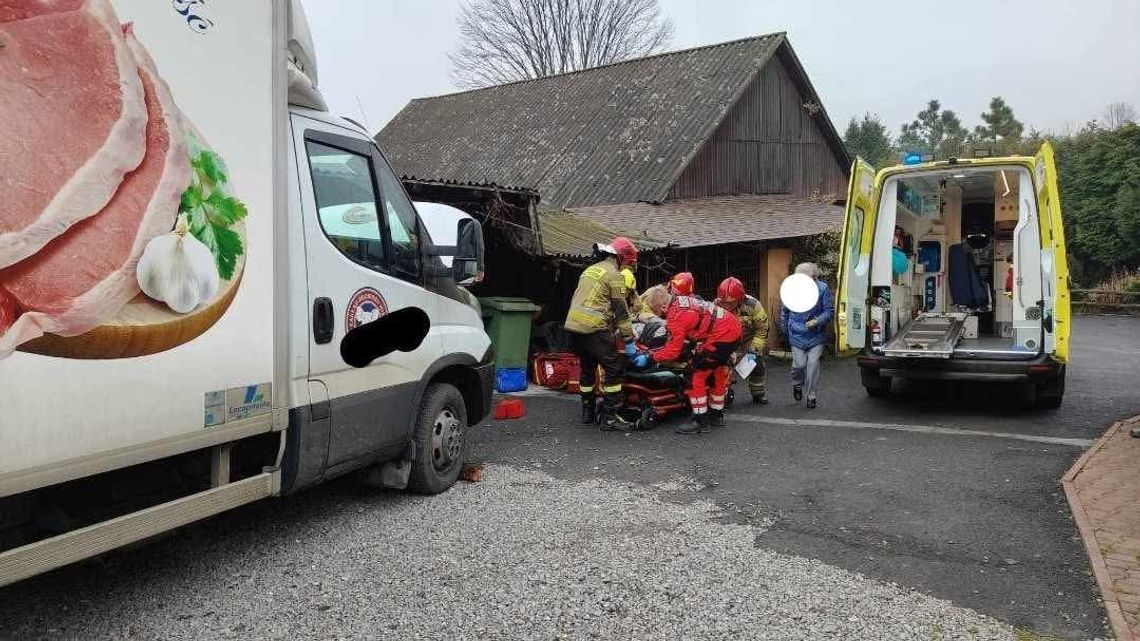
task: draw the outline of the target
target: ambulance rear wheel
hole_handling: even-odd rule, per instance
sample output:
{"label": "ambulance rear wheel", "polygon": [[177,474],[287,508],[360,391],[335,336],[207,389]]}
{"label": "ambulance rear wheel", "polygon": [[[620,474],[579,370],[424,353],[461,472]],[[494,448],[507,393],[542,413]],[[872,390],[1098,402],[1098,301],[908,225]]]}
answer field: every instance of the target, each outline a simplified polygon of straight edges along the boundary
{"label": "ambulance rear wheel", "polygon": [[1057,409],[1062,405],[1065,388],[1065,375],[1063,369],[1059,375],[1054,379],[1043,382],[1037,384],[1036,395],[1036,407],[1042,409]]}
{"label": "ambulance rear wheel", "polygon": [[881,376],[873,371],[861,370],[861,381],[865,389],[868,396],[874,398],[883,398],[889,396],[891,388],[891,378],[887,377]]}
{"label": "ambulance rear wheel", "polygon": [[428,387],[423,398],[415,427],[416,455],[412,465],[408,482],[408,490],[424,494],[437,494],[450,488],[456,481],[466,463],[470,446],[466,437],[467,419],[465,403],[459,390],[448,384],[435,383]]}

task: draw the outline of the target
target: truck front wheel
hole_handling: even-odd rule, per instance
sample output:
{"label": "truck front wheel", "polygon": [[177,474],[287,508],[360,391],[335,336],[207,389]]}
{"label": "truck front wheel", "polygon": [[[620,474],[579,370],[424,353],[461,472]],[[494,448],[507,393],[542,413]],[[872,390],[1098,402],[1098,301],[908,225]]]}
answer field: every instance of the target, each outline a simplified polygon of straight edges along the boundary
{"label": "truck front wheel", "polygon": [[433,383],[426,389],[415,426],[416,456],[410,473],[408,489],[414,492],[426,494],[435,494],[445,491],[455,483],[465,464],[469,449],[466,432],[468,426],[465,403],[459,390],[449,384]]}

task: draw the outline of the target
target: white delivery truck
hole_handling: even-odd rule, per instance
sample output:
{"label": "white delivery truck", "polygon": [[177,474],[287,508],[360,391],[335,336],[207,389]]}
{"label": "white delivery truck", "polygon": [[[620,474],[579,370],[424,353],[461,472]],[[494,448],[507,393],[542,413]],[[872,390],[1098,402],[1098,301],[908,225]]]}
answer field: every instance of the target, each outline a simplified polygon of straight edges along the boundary
{"label": "white delivery truck", "polygon": [[[299,1],[12,0],[0,6],[0,301],[0,586],[263,498],[285,494],[355,470],[375,484],[431,493],[446,490],[458,477],[468,452],[465,430],[488,413],[493,373],[491,345],[478,315],[458,286],[475,275],[475,256],[434,245],[392,170],[366,130],[326,112],[319,91],[312,47]],[[479,236],[461,228],[456,238]]]}

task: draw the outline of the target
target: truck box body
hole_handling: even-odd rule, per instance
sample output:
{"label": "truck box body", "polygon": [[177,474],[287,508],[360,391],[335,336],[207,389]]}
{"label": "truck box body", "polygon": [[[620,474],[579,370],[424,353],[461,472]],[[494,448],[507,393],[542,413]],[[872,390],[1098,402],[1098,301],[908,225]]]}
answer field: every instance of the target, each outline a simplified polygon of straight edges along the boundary
{"label": "truck box body", "polygon": [[[119,22],[132,25],[133,36],[148,50],[187,126],[178,135],[198,137],[224,162],[229,193],[244,204],[249,214],[243,219],[243,266],[232,284],[222,282],[218,297],[233,293],[232,300],[212,325],[200,313],[179,314],[138,292],[121,312],[109,316],[96,330],[43,347],[49,355],[17,351],[0,361],[0,443],[0,488],[5,494],[24,489],[17,476],[30,470],[68,466],[68,462],[164,440],[258,424],[271,430],[271,408],[283,391],[274,389],[274,292],[275,130],[285,109],[284,93],[274,88],[275,48],[274,2],[202,3],[110,1]],[[175,346],[153,354],[145,341],[178,342]],[[218,401],[229,392],[231,406],[220,408]],[[173,227],[178,208],[165,213]],[[99,358],[82,357],[93,347]],[[240,69],[242,73],[218,73],[222,69]],[[206,300],[199,308],[218,303]]]}
{"label": "truck box body", "polygon": [[475,276],[475,259],[437,247],[369,132],[327,113],[316,82],[315,58],[299,0],[207,3],[196,0],[17,0],[0,11],[0,90],[11,87],[17,103],[0,106],[0,173],[18,180],[0,181],[0,412],[0,586],[261,498],[290,491],[359,469],[375,484],[426,492],[442,492],[456,480],[469,450],[463,430],[488,414],[494,359],[479,314],[457,282]]}

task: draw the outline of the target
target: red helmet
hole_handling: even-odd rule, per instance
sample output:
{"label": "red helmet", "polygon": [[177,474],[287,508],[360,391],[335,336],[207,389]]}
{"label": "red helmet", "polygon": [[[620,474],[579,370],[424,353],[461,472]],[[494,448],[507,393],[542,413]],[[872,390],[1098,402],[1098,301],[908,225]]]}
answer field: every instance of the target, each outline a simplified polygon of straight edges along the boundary
{"label": "red helmet", "polygon": [[638,254],[638,250],[632,241],[625,237],[615,237],[611,242],[609,247],[612,253],[618,257],[620,263],[624,265],[633,264],[637,263]]}
{"label": "red helmet", "polygon": [[742,300],[746,295],[744,284],[738,279],[734,277],[728,277],[719,284],[717,291],[718,299],[723,302],[736,302]]}
{"label": "red helmet", "polygon": [[688,296],[692,296],[695,288],[695,280],[693,276],[690,272],[682,272],[675,275],[669,282],[669,288],[670,292],[677,295]]}

